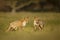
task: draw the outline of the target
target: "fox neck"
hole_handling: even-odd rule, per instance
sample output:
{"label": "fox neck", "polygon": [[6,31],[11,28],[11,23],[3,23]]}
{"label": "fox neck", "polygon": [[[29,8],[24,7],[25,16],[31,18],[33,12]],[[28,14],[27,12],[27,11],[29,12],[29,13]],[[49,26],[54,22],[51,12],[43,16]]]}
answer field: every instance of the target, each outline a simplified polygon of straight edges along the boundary
{"label": "fox neck", "polygon": [[22,22],[22,26],[26,26],[26,23],[28,22],[24,21]]}

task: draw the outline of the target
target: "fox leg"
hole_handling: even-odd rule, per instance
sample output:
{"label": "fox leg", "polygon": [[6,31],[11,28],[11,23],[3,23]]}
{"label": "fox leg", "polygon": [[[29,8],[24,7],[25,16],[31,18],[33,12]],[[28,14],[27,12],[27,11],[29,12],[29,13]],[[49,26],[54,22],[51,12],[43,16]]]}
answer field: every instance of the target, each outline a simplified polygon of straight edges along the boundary
{"label": "fox leg", "polygon": [[5,31],[7,32],[12,28],[10,27]]}
{"label": "fox leg", "polygon": [[41,29],[42,30],[44,26],[45,25],[39,25],[39,29]]}
{"label": "fox leg", "polygon": [[37,30],[37,26],[35,25],[34,27],[34,31],[36,31]]}

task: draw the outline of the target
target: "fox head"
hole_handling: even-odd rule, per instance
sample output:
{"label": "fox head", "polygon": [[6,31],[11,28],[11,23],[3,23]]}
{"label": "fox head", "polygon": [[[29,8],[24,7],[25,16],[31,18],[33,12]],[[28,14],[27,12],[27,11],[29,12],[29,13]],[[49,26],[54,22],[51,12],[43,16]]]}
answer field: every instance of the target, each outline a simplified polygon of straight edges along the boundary
{"label": "fox head", "polygon": [[39,17],[35,16],[34,19],[35,20],[37,21],[40,20]]}
{"label": "fox head", "polygon": [[25,18],[21,19],[21,22],[24,22],[24,20],[27,24],[29,20],[29,17],[23,17]]}
{"label": "fox head", "polygon": [[29,18],[29,17],[25,17],[24,19],[28,24]]}

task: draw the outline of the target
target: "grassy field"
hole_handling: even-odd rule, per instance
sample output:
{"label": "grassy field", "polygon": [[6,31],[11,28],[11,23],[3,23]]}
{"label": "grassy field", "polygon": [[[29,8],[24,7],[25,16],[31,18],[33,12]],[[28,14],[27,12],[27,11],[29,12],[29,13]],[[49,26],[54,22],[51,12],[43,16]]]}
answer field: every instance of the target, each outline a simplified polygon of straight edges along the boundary
{"label": "grassy field", "polygon": [[[60,13],[50,12],[39,12],[41,13],[37,12],[20,12],[15,14],[7,13],[2,13],[1,11],[0,16],[0,40],[59,40],[60,34]],[[5,32],[9,26],[9,23],[12,22],[16,20],[20,20],[22,18],[27,16],[31,17],[30,18],[29,22],[25,28],[24,31],[20,31],[16,30],[18,31],[13,31]],[[37,30],[36,32],[31,30],[33,30],[33,17],[35,16],[39,16],[41,20],[42,19],[45,23],[45,25],[43,31],[39,31]]]}

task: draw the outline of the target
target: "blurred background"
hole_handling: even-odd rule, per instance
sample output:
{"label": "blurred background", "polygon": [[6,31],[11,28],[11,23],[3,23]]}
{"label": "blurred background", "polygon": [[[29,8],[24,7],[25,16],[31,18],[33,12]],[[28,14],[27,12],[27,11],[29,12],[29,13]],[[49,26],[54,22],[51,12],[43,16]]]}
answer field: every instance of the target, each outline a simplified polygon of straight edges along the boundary
{"label": "blurred background", "polygon": [[59,13],[60,9],[60,0],[0,0],[0,11],[3,12],[14,12],[27,11],[37,12],[44,11],[58,11]]}

